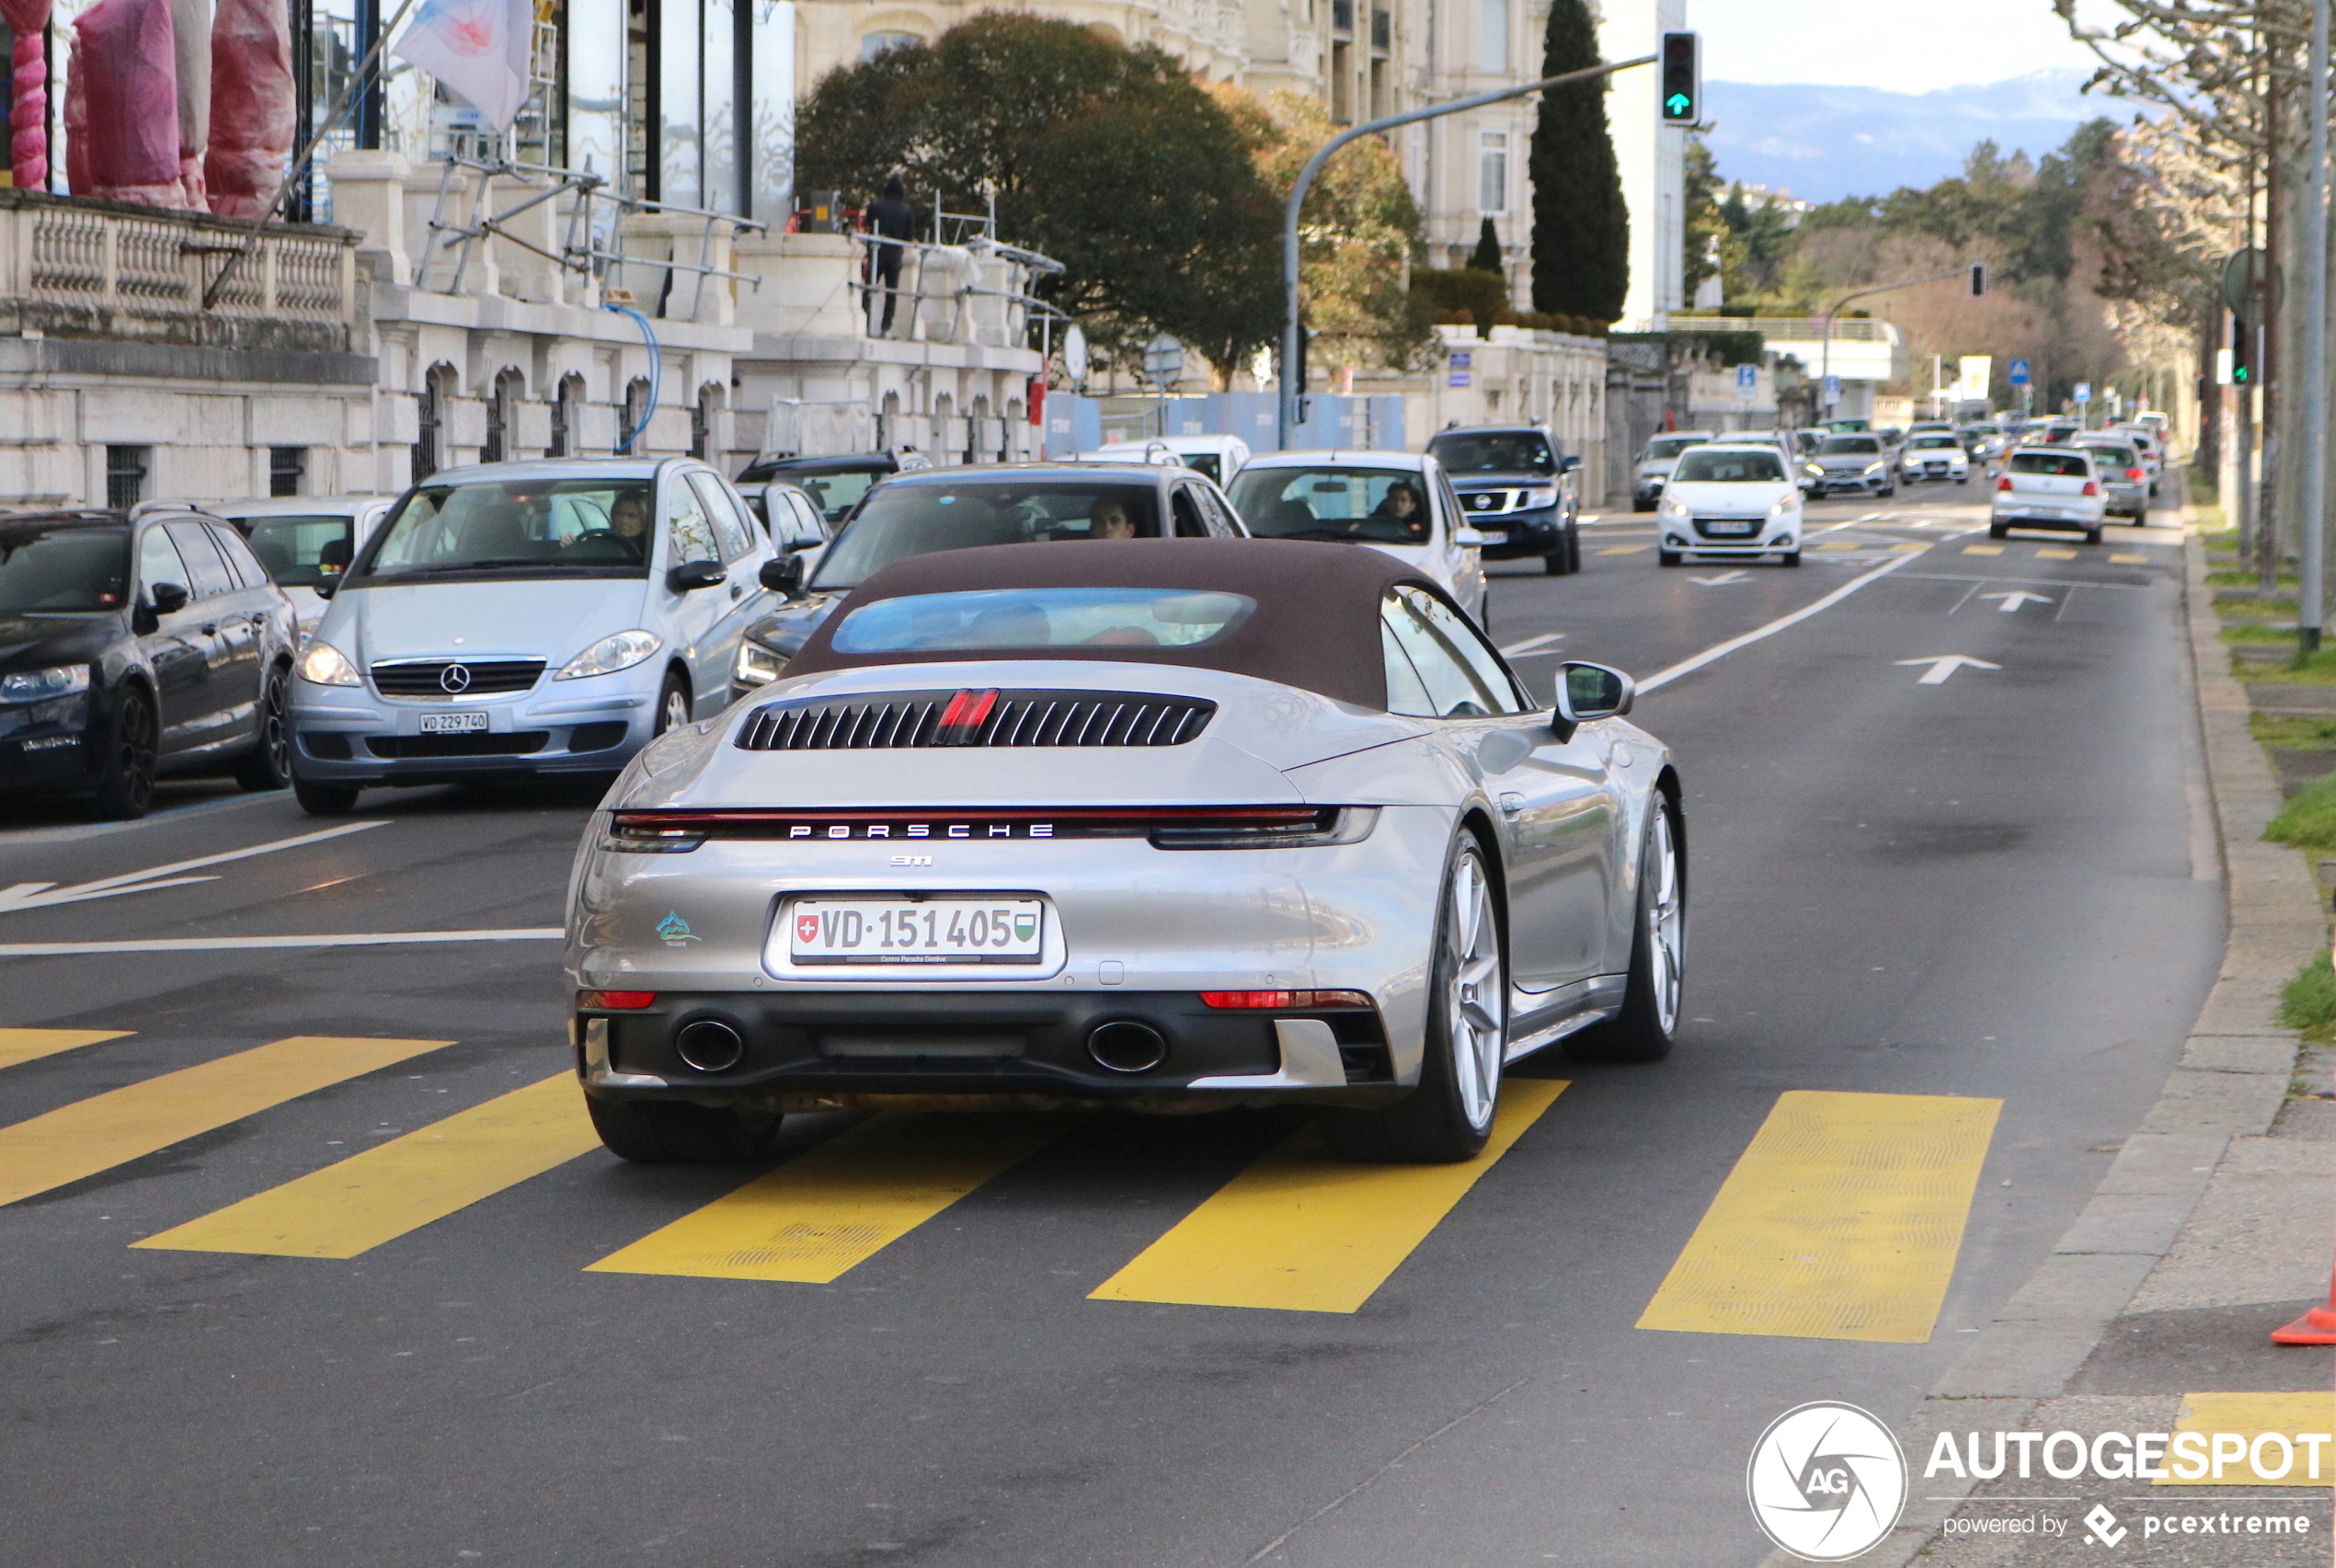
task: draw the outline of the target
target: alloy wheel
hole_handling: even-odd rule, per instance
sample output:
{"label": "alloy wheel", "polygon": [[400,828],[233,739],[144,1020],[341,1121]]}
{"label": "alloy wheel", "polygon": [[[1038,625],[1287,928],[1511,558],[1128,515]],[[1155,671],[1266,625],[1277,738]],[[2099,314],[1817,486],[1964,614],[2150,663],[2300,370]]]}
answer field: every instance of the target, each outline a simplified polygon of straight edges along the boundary
{"label": "alloy wheel", "polygon": [[280,781],[289,781],[292,775],[292,747],[287,718],[289,682],[281,674],[270,675],[264,695],[261,720],[261,743],[275,778]]}
{"label": "alloy wheel", "polygon": [[1675,1031],[1680,1010],[1683,989],[1684,912],[1679,864],[1668,811],[1658,808],[1654,814],[1651,848],[1653,864],[1647,869],[1655,880],[1652,897],[1646,902],[1648,951],[1652,963],[1652,999],[1659,1024],[1666,1036]]}
{"label": "alloy wheel", "polygon": [[660,735],[690,723],[691,715],[687,695],[677,684],[667,687],[660,714],[658,731]]}
{"label": "alloy wheel", "polygon": [[143,815],[151,804],[157,764],[157,729],[152,708],[133,692],[123,695],[116,719],[115,742],[120,798],[133,815]]}
{"label": "alloy wheel", "polygon": [[1449,980],[1445,1007],[1455,1088],[1463,1116],[1473,1129],[1489,1126],[1496,1100],[1506,1043],[1506,991],[1492,898],[1480,858],[1472,851],[1462,856],[1453,876],[1445,927]]}

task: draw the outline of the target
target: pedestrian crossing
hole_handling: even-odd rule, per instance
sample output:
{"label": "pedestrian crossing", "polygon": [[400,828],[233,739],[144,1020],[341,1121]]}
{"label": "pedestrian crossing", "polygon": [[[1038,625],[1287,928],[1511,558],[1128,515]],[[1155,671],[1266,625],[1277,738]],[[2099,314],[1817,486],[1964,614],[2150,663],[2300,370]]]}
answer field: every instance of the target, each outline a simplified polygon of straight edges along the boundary
{"label": "pedestrian crossing", "polygon": [[[1711,1203],[1637,1326],[1649,1330],[1905,1342],[1928,1340],[1959,1254],[1964,1223],[1993,1129],[1998,1102],[1954,1097],[1787,1091]],[[1506,1083],[1491,1139],[1478,1160],[1452,1165],[1362,1167],[1334,1158],[1311,1123],[1288,1133],[1148,1241],[1131,1237],[1123,1261],[1084,1294],[1094,1302],[1350,1314],[1363,1310],[1561,1102],[1566,1082],[1517,1077]],[[882,1113],[853,1123],[582,1268],[583,1273],[831,1285],[1091,1122],[1093,1114]],[[148,1251],[349,1260],[404,1238],[599,1150],[573,1075],[564,1070],[128,1244]],[[427,1057],[452,1041],[297,1036],[155,1076],[0,1127],[0,1207],[34,1197],[319,1091]],[[0,1068],[127,1037],[123,1031],[0,1030]]]}

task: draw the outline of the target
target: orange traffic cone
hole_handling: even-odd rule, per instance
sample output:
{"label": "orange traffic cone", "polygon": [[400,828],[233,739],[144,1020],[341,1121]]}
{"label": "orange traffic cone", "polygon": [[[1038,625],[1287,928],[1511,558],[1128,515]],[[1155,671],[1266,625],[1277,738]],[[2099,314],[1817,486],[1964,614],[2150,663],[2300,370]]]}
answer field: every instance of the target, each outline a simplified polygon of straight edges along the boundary
{"label": "orange traffic cone", "polygon": [[2277,1345],[2315,1346],[2336,1345],[2336,1278],[2331,1278],[2330,1300],[2323,1306],[2313,1308],[2290,1323],[2271,1333],[2271,1339]]}

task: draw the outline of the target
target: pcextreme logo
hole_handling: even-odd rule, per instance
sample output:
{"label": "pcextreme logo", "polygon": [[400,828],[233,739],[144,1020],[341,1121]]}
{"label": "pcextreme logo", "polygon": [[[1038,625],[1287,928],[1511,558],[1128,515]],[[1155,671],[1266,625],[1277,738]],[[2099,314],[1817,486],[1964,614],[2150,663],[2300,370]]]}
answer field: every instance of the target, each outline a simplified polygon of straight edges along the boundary
{"label": "pcextreme logo", "polygon": [[1747,1498],[1758,1524],[1773,1543],[1805,1562],[1830,1562],[1850,1559],[1872,1548],[1898,1524],[1906,1499],[1908,1470],[1903,1451],[1890,1430],[1862,1408],[1818,1401],[1794,1408],[1772,1422],[1755,1445],[1746,1472]]}

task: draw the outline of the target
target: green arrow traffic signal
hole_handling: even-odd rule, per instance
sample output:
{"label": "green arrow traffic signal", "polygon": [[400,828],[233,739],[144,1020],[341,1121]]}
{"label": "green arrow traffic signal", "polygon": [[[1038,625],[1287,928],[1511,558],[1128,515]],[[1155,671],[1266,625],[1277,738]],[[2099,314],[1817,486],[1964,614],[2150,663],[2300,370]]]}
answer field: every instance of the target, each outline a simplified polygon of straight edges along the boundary
{"label": "green arrow traffic signal", "polygon": [[1660,118],[1665,123],[1692,126],[1700,120],[1700,41],[1697,34],[1690,31],[1664,32],[1660,41]]}
{"label": "green arrow traffic signal", "polygon": [[1675,93],[1666,101],[1669,112],[1675,118],[1684,118],[1692,108],[1692,100],[1687,93]]}

